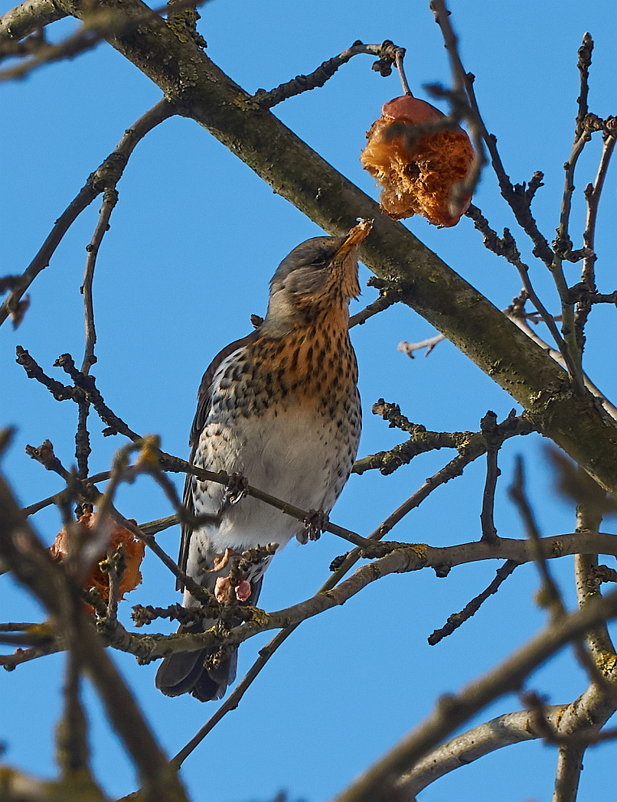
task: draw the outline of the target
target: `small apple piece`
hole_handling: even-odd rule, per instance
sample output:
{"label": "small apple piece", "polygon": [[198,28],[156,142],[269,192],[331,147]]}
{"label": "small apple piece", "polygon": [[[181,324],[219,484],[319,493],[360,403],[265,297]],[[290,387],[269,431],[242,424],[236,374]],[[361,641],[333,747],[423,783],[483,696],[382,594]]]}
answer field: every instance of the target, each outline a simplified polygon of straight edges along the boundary
{"label": "small apple piece", "polygon": [[[105,600],[109,600],[109,574],[102,570],[99,563],[104,560],[107,553],[116,551],[122,546],[124,553],[124,569],[120,578],[119,587],[119,600],[123,599],[125,594],[136,588],[142,581],[142,576],[139,569],[145,553],[145,544],[134,536],[129,530],[113,522],[109,522],[110,534],[107,548],[97,557],[83,583],[84,589],[96,588]],[[49,550],[53,559],[60,561],[66,557],[69,545],[67,531],[63,528],[57,535],[54,542]],[[86,513],[76,522],[82,526],[86,537],[88,532],[94,526],[94,514]]]}
{"label": "small apple piece", "polygon": [[419,214],[436,226],[450,227],[456,224],[469,206],[472,196],[463,198],[456,209],[452,209],[452,188],[466,178],[474,158],[474,151],[468,136],[460,127],[421,133],[417,127],[442,120],[445,115],[429,103],[409,95],[403,95],[384,104],[381,117],[373,124],[367,134],[367,144],[361,155],[362,165],[377,181],[382,188],[380,203],[383,210],[396,220]]}

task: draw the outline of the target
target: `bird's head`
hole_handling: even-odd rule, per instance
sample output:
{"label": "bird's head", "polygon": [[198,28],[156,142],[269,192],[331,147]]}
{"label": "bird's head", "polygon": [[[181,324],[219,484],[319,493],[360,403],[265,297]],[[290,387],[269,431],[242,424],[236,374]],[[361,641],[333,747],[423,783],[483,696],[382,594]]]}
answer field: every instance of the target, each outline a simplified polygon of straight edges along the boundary
{"label": "bird's head", "polygon": [[340,237],[315,237],[300,244],[281,262],[270,283],[270,297],[266,322],[274,326],[295,321],[309,322],[321,314],[347,307],[350,299],[358,296],[360,292],[358,277],[358,248],[372,228],[372,221],[363,220],[351,229],[347,235]]}

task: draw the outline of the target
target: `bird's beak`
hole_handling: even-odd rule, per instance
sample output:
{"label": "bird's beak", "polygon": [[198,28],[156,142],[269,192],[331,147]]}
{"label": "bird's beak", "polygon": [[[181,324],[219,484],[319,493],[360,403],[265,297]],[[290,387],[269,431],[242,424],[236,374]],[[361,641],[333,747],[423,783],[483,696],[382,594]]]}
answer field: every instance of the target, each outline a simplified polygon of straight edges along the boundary
{"label": "bird's beak", "polygon": [[358,297],[360,293],[360,287],[358,281],[357,249],[371,231],[373,224],[373,220],[360,220],[360,222],[352,228],[339,247],[334,257],[333,262],[335,266],[332,276],[339,285],[345,298],[349,299]]}
{"label": "bird's beak", "polygon": [[373,224],[373,220],[367,220],[363,219],[356,225],[352,228],[342,244],[339,248],[336,254],[337,258],[344,258],[355,249],[366,239],[372,228]]}

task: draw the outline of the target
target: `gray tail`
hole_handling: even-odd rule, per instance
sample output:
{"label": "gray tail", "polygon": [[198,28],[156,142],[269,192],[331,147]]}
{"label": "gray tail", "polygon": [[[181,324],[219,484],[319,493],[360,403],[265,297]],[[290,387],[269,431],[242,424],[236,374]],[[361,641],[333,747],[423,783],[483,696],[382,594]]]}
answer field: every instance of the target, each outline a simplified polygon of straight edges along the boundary
{"label": "gray tail", "polygon": [[[222,698],[227,688],[235,678],[237,662],[237,647],[232,647],[225,658],[215,666],[210,665],[212,652],[206,649],[196,651],[175,653],[164,658],[156,674],[156,687],[167,696],[176,696],[190,692],[194,697],[203,702]],[[205,621],[201,627],[181,627],[179,631],[196,633],[207,630],[215,621]]]}
{"label": "gray tail", "polygon": [[[189,693],[202,702],[220,699],[224,696],[226,689],[235,680],[237,667],[237,646],[232,646],[228,651],[224,659],[215,661],[211,659],[215,651],[207,648],[195,651],[175,653],[164,658],[156,674],[156,687],[167,696],[176,696]],[[181,626],[179,631],[196,633],[205,631],[217,623],[210,619],[196,625]],[[263,575],[252,582],[252,593],[246,604],[255,605],[259,597],[263,580]]]}

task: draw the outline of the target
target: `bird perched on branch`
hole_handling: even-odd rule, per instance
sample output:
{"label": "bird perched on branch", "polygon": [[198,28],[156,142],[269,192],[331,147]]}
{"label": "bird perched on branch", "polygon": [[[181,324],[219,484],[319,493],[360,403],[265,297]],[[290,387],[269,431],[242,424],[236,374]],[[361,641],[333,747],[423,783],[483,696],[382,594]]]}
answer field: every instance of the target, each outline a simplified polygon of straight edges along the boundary
{"label": "bird perched on branch", "polygon": [[[256,498],[242,495],[242,486],[232,488],[186,475],[184,504],[190,518],[211,517],[207,522],[183,526],[179,564],[183,571],[213,593],[221,604],[257,604],[263,574],[274,552],[295,536],[302,542],[318,533],[320,519],[330,511],[348,479],[356,455],[361,426],[356,359],[348,334],[348,307],[350,299],[359,295],[357,251],[371,229],[371,222],[361,221],[345,237],[317,237],[300,244],[281,262],[271,281],[267,316],[256,331],[222,349],[205,372],[198,392],[198,406],[190,437],[192,464],[244,478],[250,485],[309,512],[315,517],[308,525]],[[173,653],[164,659],[157,673],[156,686],[168,696],[190,693],[201,701],[221,698],[236,674],[236,647]],[[181,626],[181,632],[199,632],[224,623],[207,618]],[[193,611],[201,604],[185,588],[183,605]]]}

